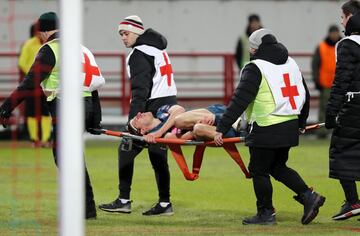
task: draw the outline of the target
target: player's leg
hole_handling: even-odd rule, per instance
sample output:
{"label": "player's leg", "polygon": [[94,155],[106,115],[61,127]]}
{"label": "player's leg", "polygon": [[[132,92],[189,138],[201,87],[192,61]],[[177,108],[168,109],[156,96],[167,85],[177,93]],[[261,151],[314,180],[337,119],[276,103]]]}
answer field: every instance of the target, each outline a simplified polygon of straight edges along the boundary
{"label": "player's leg", "polygon": [[214,115],[206,109],[197,109],[195,110],[187,111],[187,112],[179,114],[175,119],[175,127],[178,128],[188,130],[192,130],[195,124],[196,124],[207,118],[212,118]]}
{"label": "player's leg", "polygon": [[193,133],[195,138],[199,140],[213,140],[215,136],[216,130],[216,128],[217,127],[205,124],[203,124],[199,123],[194,125]]}

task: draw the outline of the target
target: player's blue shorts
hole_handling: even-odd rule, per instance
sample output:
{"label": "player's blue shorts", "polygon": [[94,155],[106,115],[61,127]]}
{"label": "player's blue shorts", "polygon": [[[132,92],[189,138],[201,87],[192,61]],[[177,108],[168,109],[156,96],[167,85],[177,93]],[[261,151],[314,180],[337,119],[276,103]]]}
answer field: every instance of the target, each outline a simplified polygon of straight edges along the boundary
{"label": "player's blue shorts", "polygon": [[[218,126],[217,125],[222,117],[226,110],[226,106],[221,104],[214,104],[207,107],[207,110],[214,114],[215,116],[214,126]],[[239,135],[239,134],[232,126],[229,131],[223,136],[228,138],[232,137],[238,137]]]}

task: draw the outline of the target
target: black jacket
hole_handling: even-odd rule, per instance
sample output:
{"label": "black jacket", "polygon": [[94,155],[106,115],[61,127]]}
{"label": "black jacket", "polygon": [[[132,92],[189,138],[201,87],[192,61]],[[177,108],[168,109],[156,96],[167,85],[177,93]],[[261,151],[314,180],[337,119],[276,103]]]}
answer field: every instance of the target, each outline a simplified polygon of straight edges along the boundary
{"label": "black jacket", "polygon": [[[352,97],[345,96],[349,92],[360,92],[360,45],[349,39],[345,39],[338,43],[337,52],[337,60],[335,76],[326,110],[326,126],[330,128],[335,125],[330,146],[330,177],[341,179],[360,180],[360,94],[356,94]],[[360,35],[360,15],[356,14],[350,18],[346,26],[346,34],[349,35],[353,34]]]}
{"label": "black jacket", "polygon": [[[11,113],[27,96],[31,96],[34,94],[34,90],[39,88],[42,81],[48,78],[56,63],[56,59],[54,54],[52,50],[49,45],[44,45],[39,51],[32,66],[22,82],[19,85],[3,103],[0,107],[0,111],[3,111],[9,117]],[[98,128],[100,124],[101,120],[101,107],[98,92],[94,91],[92,94],[92,101],[91,101],[93,108],[91,112],[92,114],[91,122],[87,121],[86,124]],[[56,33],[49,37],[48,41],[50,41],[59,37],[60,36]],[[85,111],[87,112],[87,108]]]}
{"label": "black jacket", "polygon": [[[146,54],[139,50],[135,49],[129,59],[128,64],[130,68],[130,74],[131,90],[132,94],[131,99],[129,115],[129,120],[131,119],[139,112],[151,111],[155,115],[158,108],[163,105],[170,104],[176,104],[176,96],[172,96],[153,99],[149,100],[153,84],[153,78],[155,74],[156,70],[154,64],[154,57]],[[152,29],[148,29],[141,35],[140,35],[133,46],[134,47],[144,45],[152,46],[161,50],[166,49],[167,45],[167,41],[164,36],[157,32]]]}
{"label": "black jacket", "polygon": [[[309,110],[309,94],[304,79],[303,81],[306,92],[306,100],[298,120],[289,121],[266,127],[260,127],[254,122],[252,130],[246,138],[246,145],[256,147],[285,147],[294,146],[298,144],[299,127],[303,128],[305,125]],[[260,70],[255,64],[250,63],[245,66],[241,74],[240,82],[237,87],[228,107],[217,127],[217,131],[225,134],[240,115],[245,111],[248,106],[255,98],[258,92],[262,77]],[[278,43],[274,37],[269,35],[263,37],[263,42],[255,54],[251,59],[262,59],[277,65],[284,64],[288,58],[288,50],[280,43]]]}

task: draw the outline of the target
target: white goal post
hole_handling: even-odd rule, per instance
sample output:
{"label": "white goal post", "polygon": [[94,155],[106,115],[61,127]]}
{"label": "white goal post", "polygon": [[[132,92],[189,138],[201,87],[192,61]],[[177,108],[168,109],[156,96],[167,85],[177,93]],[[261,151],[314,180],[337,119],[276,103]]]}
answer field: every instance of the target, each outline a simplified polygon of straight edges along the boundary
{"label": "white goal post", "polygon": [[81,79],[81,49],[80,45],[82,37],[82,22],[83,0],[60,0],[60,34],[61,82],[60,105],[58,109],[60,115],[58,120],[59,124],[58,133],[58,153],[60,168],[60,179],[59,184],[60,188],[59,225],[59,234],[62,236],[80,236],[84,235],[84,169],[83,144],[83,138],[82,138],[84,123],[82,91]]}

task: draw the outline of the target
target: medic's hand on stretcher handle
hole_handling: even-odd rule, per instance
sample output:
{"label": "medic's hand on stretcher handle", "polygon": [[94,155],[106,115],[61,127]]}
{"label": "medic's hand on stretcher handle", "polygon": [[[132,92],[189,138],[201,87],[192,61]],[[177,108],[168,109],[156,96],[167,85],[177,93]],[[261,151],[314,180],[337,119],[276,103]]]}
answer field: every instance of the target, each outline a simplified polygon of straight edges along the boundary
{"label": "medic's hand on stretcher handle", "polygon": [[219,132],[216,132],[214,138],[214,142],[217,146],[221,146],[223,143],[223,134]]}
{"label": "medic's hand on stretcher handle", "polygon": [[156,138],[158,138],[162,137],[163,134],[159,131],[155,131],[155,132],[150,133],[143,136],[144,140],[149,143],[156,143]]}
{"label": "medic's hand on stretcher handle", "polygon": [[[306,129],[299,129],[299,132],[302,134],[304,134],[306,131],[314,129],[317,129],[325,126],[325,123],[318,123],[320,124],[309,125],[304,128]],[[222,133],[216,132],[214,139],[214,141],[217,146],[221,146],[223,143],[223,137]]]}

